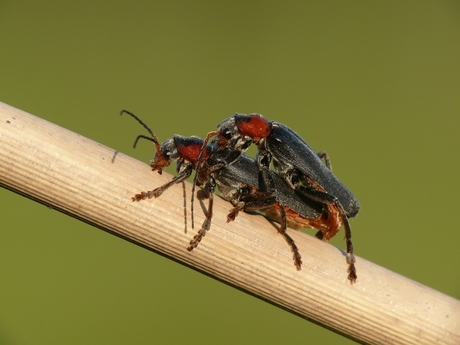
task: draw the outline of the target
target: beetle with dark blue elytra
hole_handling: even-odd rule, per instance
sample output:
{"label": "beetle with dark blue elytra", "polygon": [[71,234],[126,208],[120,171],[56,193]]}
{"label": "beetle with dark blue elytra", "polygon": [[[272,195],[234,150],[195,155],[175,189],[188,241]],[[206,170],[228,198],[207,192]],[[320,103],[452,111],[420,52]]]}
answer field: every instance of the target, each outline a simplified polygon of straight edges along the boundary
{"label": "beetle with dark blue elytra", "polygon": [[[217,131],[209,132],[202,147],[206,147],[209,139],[214,138],[212,142],[222,149],[239,150],[242,154],[254,143],[258,148],[258,166],[268,193],[275,188],[272,176],[270,172],[270,165],[272,161],[275,169],[292,189],[317,202],[327,205],[331,212],[331,217],[339,217],[345,229],[348,270],[348,278],[353,284],[357,279],[351,229],[348,219],[357,215],[360,208],[359,202],[347,188],[333,173],[327,163],[328,159],[326,153],[317,153],[292,129],[278,122],[268,120],[260,114],[253,114],[247,115],[238,113],[223,121],[218,127]],[[330,239],[335,233],[324,233],[324,240]],[[322,157],[326,159],[326,164],[322,162]]]}

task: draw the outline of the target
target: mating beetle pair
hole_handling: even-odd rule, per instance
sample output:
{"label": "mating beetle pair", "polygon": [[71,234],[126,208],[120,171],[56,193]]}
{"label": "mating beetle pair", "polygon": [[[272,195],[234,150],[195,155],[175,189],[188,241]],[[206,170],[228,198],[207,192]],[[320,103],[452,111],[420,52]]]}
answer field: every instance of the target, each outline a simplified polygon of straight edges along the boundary
{"label": "mating beetle pair", "polygon": [[[259,188],[258,168],[255,160],[244,155],[242,157],[239,151],[221,150],[217,151],[217,146],[213,144],[207,146],[203,153],[204,163],[199,171],[197,184],[204,187],[205,196],[209,198],[209,202],[205,221],[198,233],[191,241],[187,249],[191,251],[196,247],[209,229],[211,224],[215,187],[218,186],[222,197],[234,206],[227,217],[227,221],[233,221],[240,211],[260,211],[266,214],[270,218],[281,223],[279,231],[290,246],[293,253],[294,264],[300,271],[301,265],[301,257],[294,242],[286,232],[287,225],[297,227],[321,228],[325,231],[330,229],[330,225],[324,225],[327,221],[321,204],[308,199],[297,193],[292,193],[287,185],[276,173],[272,172],[275,183],[274,193],[267,193]],[[140,134],[136,139],[134,146],[141,137],[155,143],[156,153],[151,162],[152,170],[162,173],[162,169],[170,165],[173,161],[177,161],[177,176],[167,183],[150,191],[141,192],[132,197],[132,201],[139,201],[147,198],[158,197],[173,184],[181,182],[188,178],[196,167],[202,150],[203,140],[197,137],[185,137],[177,135],[161,144],[155,134],[134,114],[124,111],[139,121],[150,132],[151,138]],[[284,207],[281,209],[280,204],[289,205]]]}
{"label": "mating beetle pair", "polygon": [[[343,184],[332,174],[326,154],[316,154],[292,129],[276,122],[270,122],[260,115],[255,114],[249,115],[237,114],[224,121],[215,132],[210,132],[204,141],[196,137],[185,138],[177,135],[160,145],[157,137],[140,119],[130,112],[124,111],[135,118],[149,131],[151,137],[140,135],[136,140],[144,138],[154,142],[157,152],[151,164],[152,169],[160,172],[174,160],[178,161],[177,171],[179,175],[165,185],[148,192],[143,192],[133,197],[133,201],[158,196],[171,185],[182,181],[191,175],[193,169],[196,170],[194,185],[203,185],[205,194],[209,197],[209,205],[206,219],[201,229],[190,243],[188,250],[195,248],[210,227],[212,212],[212,204],[215,185],[219,187],[223,198],[231,202],[234,206],[227,219],[232,221],[240,210],[258,210],[281,223],[280,232],[291,247],[297,269],[301,267],[301,258],[295,243],[286,233],[286,226],[316,228],[320,230],[316,236],[326,241],[335,235],[343,224],[345,226],[349,280],[353,283],[356,279],[355,262],[348,218],[357,215],[359,208],[359,203]],[[259,149],[257,162],[243,154],[253,142]],[[276,172],[270,170],[270,163],[273,159]],[[325,158],[326,166],[320,159]],[[215,137],[209,145],[207,141]]]}

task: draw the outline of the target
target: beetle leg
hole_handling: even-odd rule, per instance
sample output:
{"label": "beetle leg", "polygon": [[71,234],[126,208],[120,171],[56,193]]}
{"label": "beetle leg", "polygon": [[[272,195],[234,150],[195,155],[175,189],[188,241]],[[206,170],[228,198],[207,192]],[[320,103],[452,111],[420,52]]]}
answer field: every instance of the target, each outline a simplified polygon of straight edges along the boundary
{"label": "beetle leg", "polygon": [[[270,163],[272,159],[272,155],[269,151],[265,149],[262,142],[259,146],[259,152],[257,158],[260,173],[259,178],[259,185],[261,185],[261,189],[269,193],[276,193],[276,188],[275,183],[270,173]],[[285,209],[284,204],[278,201],[280,209],[281,221],[281,226],[278,231],[285,239],[288,244],[291,248],[293,255],[294,264],[299,271],[302,263],[298,249],[295,243],[292,239],[286,232],[287,226],[287,222]]]}
{"label": "beetle leg", "polygon": [[243,210],[244,208],[244,203],[237,203],[239,204],[230,210],[228,215],[227,216],[227,223],[228,223],[235,220],[236,217],[238,216],[239,212]]}
{"label": "beetle leg", "polygon": [[[349,266],[348,270],[349,276],[348,274],[348,278],[352,284],[355,283],[357,278],[356,269],[354,265],[356,261],[354,254],[353,246],[351,238],[351,228],[348,219],[344,212],[343,215],[342,217],[344,225],[345,231],[345,236],[347,251],[347,262]],[[340,207],[342,206],[339,203]]]}
{"label": "beetle leg", "polygon": [[318,151],[317,154],[319,158],[324,160],[325,165],[332,171],[332,168],[328,154],[324,151]]}
{"label": "beetle leg", "polygon": [[187,166],[184,171],[182,171],[179,175],[175,177],[170,181],[162,186],[150,191],[143,191],[137,194],[132,197],[132,201],[139,201],[154,197],[156,198],[160,196],[163,192],[173,185],[177,183],[179,183],[185,180],[190,176],[192,171],[192,167],[191,166]]}
{"label": "beetle leg", "polygon": [[209,230],[211,226],[211,221],[213,213],[213,198],[215,191],[215,182],[213,178],[210,178],[205,186],[206,193],[209,197],[208,209],[206,215],[206,217],[203,223],[201,228],[198,232],[193,238],[190,242],[187,248],[188,251],[191,251],[198,246],[199,243]]}
{"label": "beetle leg", "polygon": [[301,270],[302,260],[301,261],[301,256],[295,243],[293,239],[286,233],[285,228],[284,231],[279,231],[285,239],[288,244],[291,248],[292,253],[293,251],[293,255],[294,265],[295,265],[297,270]]}
{"label": "beetle leg", "polygon": [[227,222],[234,220],[240,211],[262,211],[266,208],[269,208],[277,204],[279,205],[281,218],[281,224],[278,231],[284,238],[290,247],[293,254],[294,266],[300,271],[302,263],[301,256],[293,239],[286,233],[287,223],[284,205],[274,196],[267,197],[266,192],[261,195],[256,194],[254,195],[243,196],[241,200],[235,200],[231,202],[235,207],[231,209],[227,218]]}
{"label": "beetle leg", "polygon": [[[296,190],[315,201],[334,206],[336,208],[344,226],[345,232],[346,249],[347,253],[348,273],[349,273],[348,278],[351,283],[355,283],[357,278],[355,264],[355,259],[352,241],[352,236],[351,229],[347,215],[343,207],[339,201],[336,197],[327,193],[302,186],[298,186]],[[326,240],[333,237],[329,235],[324,239]],[[317,235],[318,239],[321,237]]]}
{"label": "beetle leg", "polygon": [[[270,163],[272,159],[272,154],[261,145],[259,147],[260,149],[258,154],[257,159],[259,170],[259,181],[260,189],[268,193],[275,193],[276,191],[275,181],[270,173]],[[285,209],[284,205],[278,201],[280,208],[282,228],[287,229],[287,223]]]}
{"label": "beetle leg", "polygon": [[272,206],[278,204],[277,198],[271,195],[267,197],[267,193],[262,193],[262,194],[252,191],[253,194],[241,193],[242,189],[237,193],[234,199],[230,201],[234,207],[230,211],[227,217],[227,222],[234,221],[236,217],[240,211],[260,211],[264,209]]}
{"label": "beetle leg", "polygon": [[292,238],[286,233],[287,227],[287,222],[284,204],[279,201],[276,197],[272,197],[272,201],[265,200],[263,204],[255,202],[250,203],[246,203],[244,210],[248,211],[252,209],[255,210],[259,210],[263,211],[263,207],[269,207],[278,204],[280,209],[281,222],[280,227],[278,231],[284,238],[290,247],[293,254],[294,265],[295,265],[297,270],[301,270],[302,260],[297,246]]}

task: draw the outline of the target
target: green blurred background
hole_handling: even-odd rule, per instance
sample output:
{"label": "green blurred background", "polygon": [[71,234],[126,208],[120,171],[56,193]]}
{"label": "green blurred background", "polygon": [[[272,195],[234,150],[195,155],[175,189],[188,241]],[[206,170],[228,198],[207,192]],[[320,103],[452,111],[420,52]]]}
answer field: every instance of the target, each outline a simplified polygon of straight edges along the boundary
{"label": "green blurred background", "polygon": [[[359,199],[363,208],[352,224],[356,254],[453,297],[460,298],[458,208],[459,204],[460,90],[460,3],[456,1],[311,2],[237,1],[226,3],[211,1],[88,1],[70,2],[45,0],[40,2],[4,1],[0,2],[0,100],[147,162],[154,153],[152,145],[142,143],[136,150],[131,149],[134,138],[145,130],[130,118],[117,115],[124,107],[136,113],[150,125],[162,141],[177,133],[203,136],[225,118],[236,112],[258,112],[294,128],[314,149],[328,151],[335,172]],[[352,344],[350,340],[146,250],[3,189],[0,193],[0,344],[197,344],[279,344],[283,343]],[[332,243],[343,248],[342,234]]]}

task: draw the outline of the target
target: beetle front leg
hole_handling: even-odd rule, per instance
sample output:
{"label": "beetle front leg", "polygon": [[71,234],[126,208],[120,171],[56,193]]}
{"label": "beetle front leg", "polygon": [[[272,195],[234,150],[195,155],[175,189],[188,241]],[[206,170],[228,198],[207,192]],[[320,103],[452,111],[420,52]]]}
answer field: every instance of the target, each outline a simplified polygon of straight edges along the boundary
{"label": "beetle front leg", "polygon": [[160,196],[165,191],[170,187],[175,184],[179,183],[185,180],[190,176],[192,171],[191,167],[186,167],[186,169],[179,174],[179,175],[175,177],[169,182],[153,190],[149,191],[143,191],[137,194],[132,197],[132,201],[139,201],[154,197],[156,198]]}

